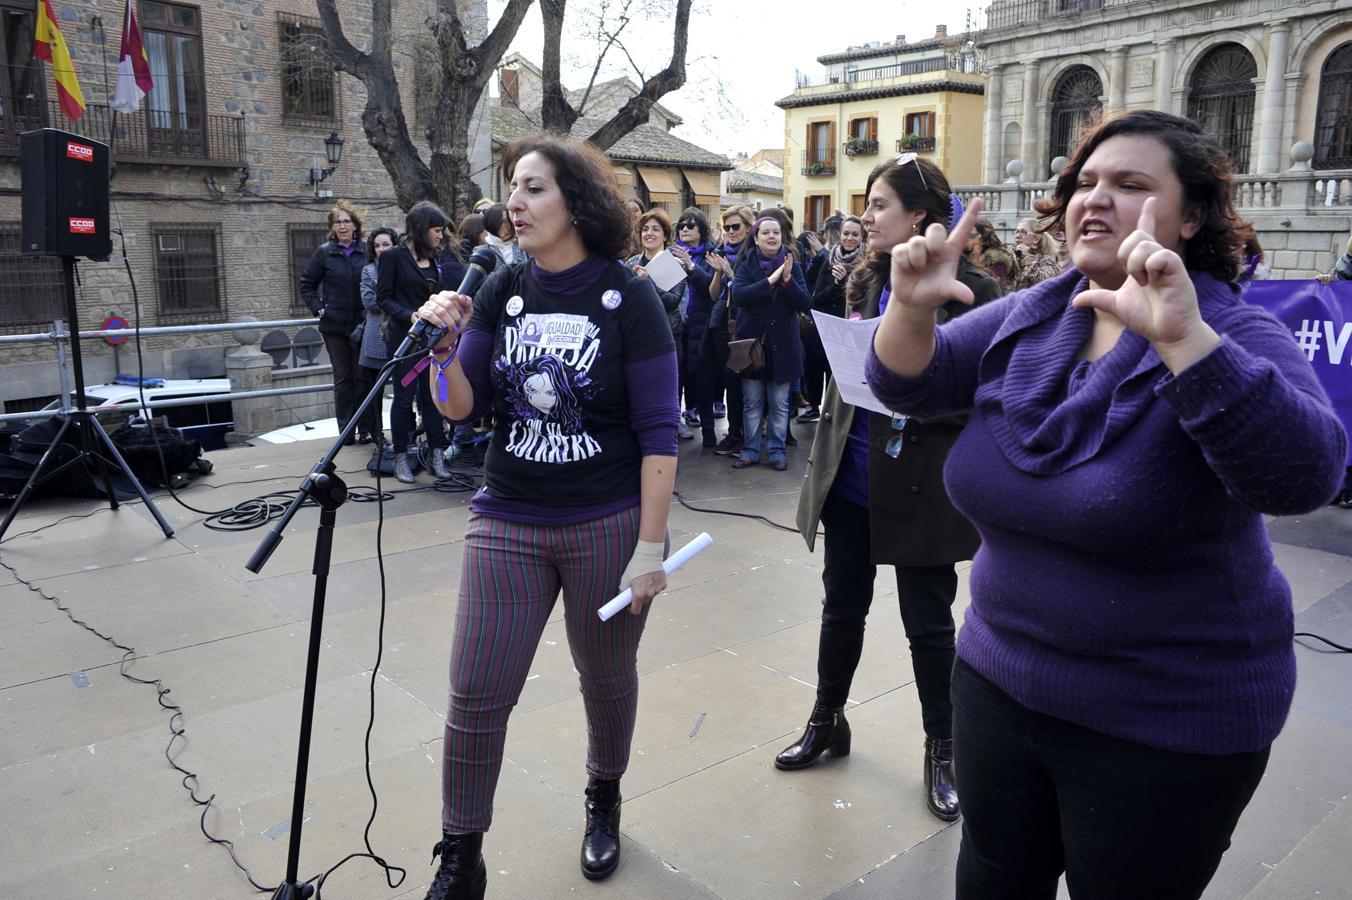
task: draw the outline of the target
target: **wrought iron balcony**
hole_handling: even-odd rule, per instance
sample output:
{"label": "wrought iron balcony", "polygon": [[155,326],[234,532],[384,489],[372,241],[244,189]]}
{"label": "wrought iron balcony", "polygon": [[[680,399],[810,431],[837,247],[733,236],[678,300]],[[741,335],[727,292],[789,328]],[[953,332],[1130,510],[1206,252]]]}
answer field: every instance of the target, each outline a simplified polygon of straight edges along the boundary
{"label": "wrought iron balcony", "polygon": [[1127,6],[1142,0],[993,0],[987,8],[986,33],[1040,24],[1063,17],[1074,17],[1089,13],[1101,12],[1107,8]]}
{"label": "wrought iron balcony", "polygon": [[54,127],[109,144],[116,162],[242,167],[245,163],[244,117],[172,112],[142,108],[131,114],[117,113],[106,105],[89,105],[80,119],[73,122],[65,117],[56,100],[43,104],[30,100],[19,100],[14,108],[13,130],[0,129],[0,152],[17,150],[21,131],[45,127]]}
{"label": "wrought iron balcony", "polygon": [[843,144],[843,152],[847,157],[864,156],[876,156],[879,152],[879,141],[859,138],[853,138]]}
{"label": "wrought iron balcony", "polygon": [[896,145],[897,152],[932,152],[936,150],[937,142],[935,136],[924,137],[909,135],[897,140]]}
{"label": "wrought iron balcony", "polygon": [[806,176],[828,176],[836,174],[836,158],[834,146],[829,148],[817,148],[804,151],[803,158],[802,174]]}

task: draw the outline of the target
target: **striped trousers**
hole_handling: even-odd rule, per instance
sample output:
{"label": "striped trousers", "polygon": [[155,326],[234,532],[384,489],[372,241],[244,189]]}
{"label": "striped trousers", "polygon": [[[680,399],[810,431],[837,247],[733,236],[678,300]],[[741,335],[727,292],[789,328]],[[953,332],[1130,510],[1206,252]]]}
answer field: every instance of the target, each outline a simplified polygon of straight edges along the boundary
{"label": "striped trousers", "polygon": [[602,624],[595,612],[613,596],[638,538],[639,507],[583,523],[558,526],[525,525],[472,513],[468,521],[450,670],[450,694],[443,755],[443,827],[450,832],[485,832],[491,824],[494,793],[502,765],[508,718],[521,693],[539,641],[559,593],[563,595],[566,631],[574,665],[579,673],[588,729],[587,773],[601,779],[617,779],[626,771],[636,719],[638,686],[636,652],[650,606],[638,617],[625,612]]}

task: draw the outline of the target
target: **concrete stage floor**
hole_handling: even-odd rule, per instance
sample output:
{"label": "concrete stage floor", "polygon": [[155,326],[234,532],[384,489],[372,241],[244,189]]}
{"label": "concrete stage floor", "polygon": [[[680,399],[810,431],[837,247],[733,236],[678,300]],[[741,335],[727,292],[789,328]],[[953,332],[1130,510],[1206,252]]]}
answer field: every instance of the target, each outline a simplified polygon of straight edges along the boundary
{"label": "concrete stage floor", "polygon": [[[798,733],[813,702],[821,557],[808,554],[799,536],[753,521],[674,508],[670,519],[675,543],[708,529],[719,543],[678,576],[653,612],[639,657],[643,696],[631,767],[624,781],[623,863],[613,879],[592,885],[578,873],[585,725],[559,609],[553,615],[512,723],[493,827],[486,840],[490,898],[950,898],[959,832],[924,811],[921,781],[922,729],[891,578],[881,578],[862,663],[852,691],[853,754],[791,775],[774,770],[772,756]],[[15,522],[0,557],[91,625],[137,649],[130,673],[163,681],[185,714],[178,763],[198,775],[198,794],[215,798],[206,826],[234,844],[261,884],[274,885],[284,877],[296,737],[311,607],[314,511],[303,512],[261,576],[243,568],[263,532],[216,533],[166,495],[157,501],[178,532],[167,541],[139,504],[112,511],[92,500],[32,503]],[[223,849],[202,838],[195,808],[163,756],[170,725],[151,688],[118,677],[119,651],[70,622],[53,604],[0,571],[0,896],[8,900],[257,897]],[[324,887],[330,900],[423,896],[439,826],[439,779],[448,649],[468,496],[424,490],[387,502],[383,536],[389,600],[370,761],[381,804],[370,838],[376,851],[409,873],[397,890],[369,860],[348,862]],[[1352,898],[1352,659],[1302,642],[1296,705],[1208,898]],[[362,749],[379,611],[376,504],[349,503],[340,511],[327,610],[300,874],[305,880],[359,849],[369,810]],[[1352,512],[1328,509],[1271,523],[1278,559],[1294,586],[1298,629],[1352,642]],[[730,469],[726,459],[684,443],[678,487],[692,502],[792,522],[812,428],[795,426],[805,447],[792,452],[790,473]],[[212,453],[216,471],[182,494],[195,507],[214,510],[271,490],[293,488],[323,447],[315,442]],[[361,470],[366,447],[342,452],[340,469]],[[30,536],[20,533],[90,510]],[[371,485],[363,470],[350,483]]]}

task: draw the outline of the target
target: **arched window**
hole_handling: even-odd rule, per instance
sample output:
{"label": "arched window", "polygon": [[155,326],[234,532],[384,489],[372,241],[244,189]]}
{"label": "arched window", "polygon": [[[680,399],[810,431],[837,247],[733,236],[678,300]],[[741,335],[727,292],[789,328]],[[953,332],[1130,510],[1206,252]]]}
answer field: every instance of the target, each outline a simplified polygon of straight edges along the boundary
{"label": "arched window", "polygon": [[1248,50],[1237,43],[1224,43],[1212,49],[1199,61],[1192,77],[1188,103],[1188,117],[1197,122],[1230,153],[1236,173],[1248,172],[1252,134],[1255,93],[1254,80],[1258,75],[1256,63]]}
{"label": "arched window", "polygon": [[1312,163],[1314,168],[1320,169],[1352,167],[1352,41],[1341,45],[1330,54],[1322,66],[1315,129],[1315,153]]}
{"label": "arched window", "polygon": [[999,161],[998,169],[994,174],[994,180],[998,182],[1003,180],[1005,176],[1005,168],[1009,161],[1021,158],[1021,128],[1019,123],[1011,121],[1005,127],[1002,149],[1002,157]]}
{"label": "arched window", "polygon": [[1101,112],[1102,104],[1100,97],[1103,93],[1102,83],[1096,72],[1088,66],[1076,66],[1065,72],[1058,80],[1052,92],[1051,139],[1044,166],[1049,166],[1051,160],[1059,156],[1070,157],[1082,133],[1093,118]]}

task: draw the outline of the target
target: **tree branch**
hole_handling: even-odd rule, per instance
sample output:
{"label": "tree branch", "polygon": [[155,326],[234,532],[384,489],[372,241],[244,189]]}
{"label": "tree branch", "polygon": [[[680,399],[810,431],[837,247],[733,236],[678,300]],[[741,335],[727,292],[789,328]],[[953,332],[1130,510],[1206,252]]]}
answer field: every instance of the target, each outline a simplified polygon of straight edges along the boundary
{"label": "tree branch", "polygon": [[645,80],[638,94],[633,97],[607,122],[587,139],[601,150],[606,150],[639,125],[646,123],[649,119],[652,106],[663,96],[682,87],[686,81],[685,60],[688,44],[688,29],[692,0],[678,0],[674,27],[672,57],[666,68]]}
{"label": "tree branch", "polygon": [[579,114],[568,102],[562,88],[560,69],[560,47],[567,0],[541,0],[541,12],[544,28],[544,42],[542,64],[542,88],[541,119],[545,129],[564,134],[569,134]]}

